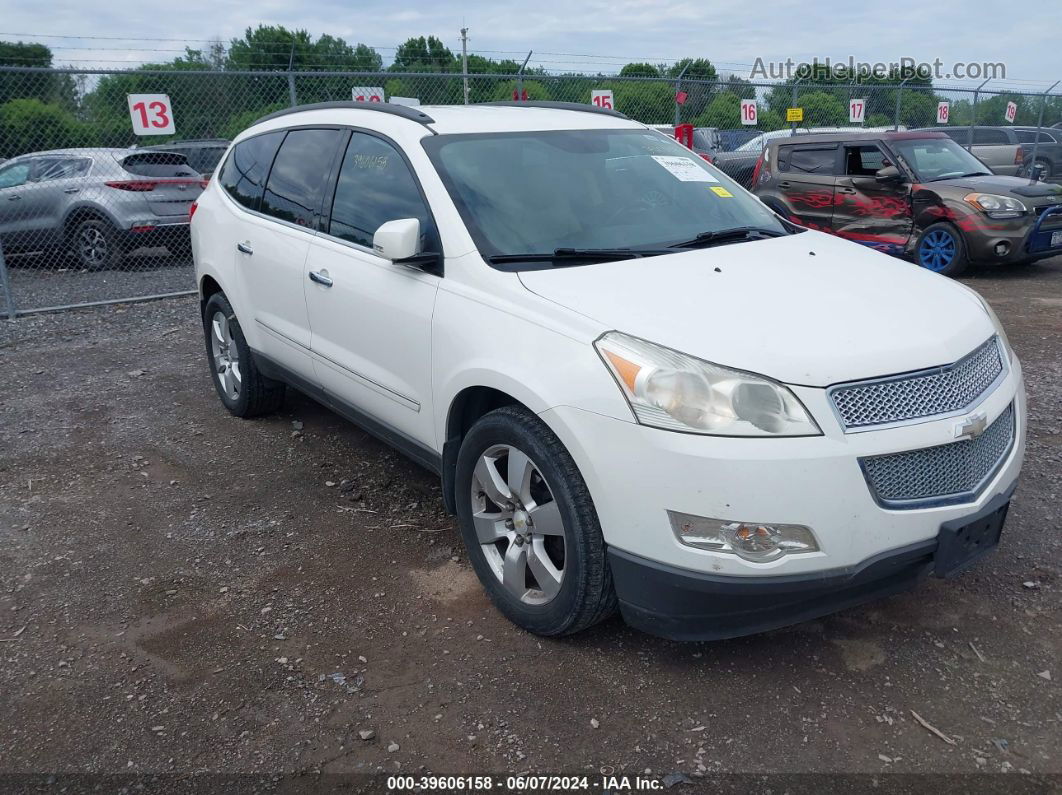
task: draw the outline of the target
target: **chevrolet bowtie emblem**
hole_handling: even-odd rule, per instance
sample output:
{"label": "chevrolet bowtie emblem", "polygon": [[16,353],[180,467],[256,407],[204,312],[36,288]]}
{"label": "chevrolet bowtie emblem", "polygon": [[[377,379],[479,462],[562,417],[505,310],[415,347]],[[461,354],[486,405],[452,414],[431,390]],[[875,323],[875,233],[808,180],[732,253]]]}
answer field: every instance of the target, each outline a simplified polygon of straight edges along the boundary
{"label": "chevrolet bowtie emblem", "polygon": [[987,426],[987,418],[984,413],[981,412],[971,415],[955,426],[955,438],[962,438],[967,437],[971,439],[975,439],[983,433]]}

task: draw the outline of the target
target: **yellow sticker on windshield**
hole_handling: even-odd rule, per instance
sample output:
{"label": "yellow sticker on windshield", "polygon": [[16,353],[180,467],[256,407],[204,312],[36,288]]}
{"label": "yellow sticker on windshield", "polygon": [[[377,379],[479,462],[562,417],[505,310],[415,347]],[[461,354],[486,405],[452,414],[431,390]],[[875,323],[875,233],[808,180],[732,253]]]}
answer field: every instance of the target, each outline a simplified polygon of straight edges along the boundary
{"label": "yellow sticker on windshield", "polygon": [[733,194],[723,187],[713,187],[709,188],[717,195],[724,198],[732,198]]}

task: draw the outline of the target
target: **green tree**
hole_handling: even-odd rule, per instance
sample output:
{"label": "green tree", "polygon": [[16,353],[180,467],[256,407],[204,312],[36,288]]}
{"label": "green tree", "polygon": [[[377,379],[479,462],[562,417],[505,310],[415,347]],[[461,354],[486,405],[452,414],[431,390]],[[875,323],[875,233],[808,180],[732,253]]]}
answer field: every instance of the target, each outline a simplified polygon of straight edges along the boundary
{"label": "green tree", "polygon": [[[648,124],[669,124],[673,122],[674,108],[674,87],[669,83],[641,82],[624,82],[611,85],[603,82],[599,88],[612,88],[615,102],[615,109],[638,121]],[[589,102],[589,89],[583,98],[578,101]]]}
{"label": "green tree", "polygon": [[697,117],[693,122],[696,126],[713,127],[721,129],[733,129],[741,126],[740,111],[741,97],[728,91],[715,95],[704,113]]}
{"label": "green tree", "polygon": [[669,67],[667,76],[674,78],[683,75],[681,89],[687,96],[685,103],[680,107],[680,119],[684,121],[695,118],[705,111],[717,86],[718,75],[713,64],[705,58],[683,58]]}
{"label": "green tree", "polygon": [[439,38],[432,36],[425,37],[421,36],[409,39],[398,47],[390,71],[397,72],[445,72],[460,71],[460,62]]}
{"label": "green tree", "polygon": [[[34,98],[46,103],[55,103],[67,110],[73,110],[76,106],[76,92],[74,82],[69,75],[50,73],[27,72],[23,73],[0,73],[0,103],[19,98]],[[50,48],[42,44],[0,41],[0,66],[35,67],[53,67],[53,56]]]}
{"label": "green tree", "polygon": [[[523,90],[527,93],[529,101],[541,101],[551,99],[550,93],[546,86],[540,82],[532,80],[523,80]],[[516,80],[511,80],[495,84],[491,98],[495,101],[512,101],[514,92],[518,89]]]}
{"label": "green tree", "polygon": [[810,127],[833,126],[840,126],[848,123],[848,107],[832,94],[824,91],[814,91],[799,95],[798,106],[804,108],[804,115],[803,126]]}
{"label": "green tree", "polygon": [[10,158],[27,152],[72,147],[98,146],[97,130],[92,126],[79,121],[69,112],[55,104],[47,104],[35,98],[9,100],[0,106],[0,158]]}
{"label": "green tree", "polygon": [[619,73],[620,77],[660,77],[661,73],[657,67],[651,64],[645,63],[629,63],[622,67]]}

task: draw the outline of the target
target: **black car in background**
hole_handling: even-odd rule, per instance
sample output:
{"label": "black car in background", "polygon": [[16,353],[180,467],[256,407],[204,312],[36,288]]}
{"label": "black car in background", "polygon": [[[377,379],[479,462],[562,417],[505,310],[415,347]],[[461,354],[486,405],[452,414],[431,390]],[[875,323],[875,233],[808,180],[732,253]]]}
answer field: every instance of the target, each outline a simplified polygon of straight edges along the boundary
{"label": "black car in background", "polygon": [[210,176],[216,168],[231,142],[225,139],[201,139],[178,141],[169,143],[143,147],[148,150],[174,152],[184,155],[191,167],[204,176]]}

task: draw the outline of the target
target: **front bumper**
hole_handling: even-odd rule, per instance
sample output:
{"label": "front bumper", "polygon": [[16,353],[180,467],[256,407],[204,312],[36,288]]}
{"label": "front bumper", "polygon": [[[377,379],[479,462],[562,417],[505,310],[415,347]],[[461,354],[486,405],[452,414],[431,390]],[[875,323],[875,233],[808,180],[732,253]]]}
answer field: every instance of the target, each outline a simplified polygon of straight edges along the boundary
{"label": "front bumper", "polygon": [[[623,618],[631,626],[651,634],[674,640],[689,641],[718,640],[758,633],[805,621],[905,591],[934,571],[939,541],[935,538],[875,556],[849,568],[798,575],[762,577],[729,577],[689,571],[657,563],[610,547],[609,560]],[[1011,484],[967,521],[999,511],[1008,502],[1016,484]]]}
{"label": "front bumper", "polygon": [[[1062,205],[1055,205],[1044,209],[1037,210],[1035,216],[1001,221],[984,220],[979,218],[977,226],[964,226],[964,237],[967,247],[967,254],[970,261],[977,264],[992,264],[1005,265],[1062,255],[1062,245],[1051,247],[1050,242],[1053,231],[1062,231]],[[1007,254],[1001,256],[995,252],[998,244],[1005,244],[1008,248]]]}
{"label": "front bumper", "polygon": [[[823,436],[779,439],[711,437],[660,430],[566,406],[554,407],[541,415],[571,453],[590,490],[610,553],[621,601],[638,605],[623,593],[624,582],[689,577],[699,585],[681,589],[707,595],[718,582],[782,583],[782,593],[801,577],[835,594],[824,613],[845,606],[845,600],[863,594],[866,583],[875,583],[867,599],[908,586],[930,563],[941,526],[978,514],[1017,480],[1025,450],[1026,413],[1020,363],[1014,358],[1005,379],[967,412],[984,412],[989,424],[1014,405],[1015,441],[994,474],[967,503],[896,509],[879,506],[869,488],[858,459],[951,443],[965,415],[858,433],[843,433],[824,389],[792,387],[823,429]],[[751,562],[725,552],[690,547],[677,541],[667,518],[667,510],[728,521],[802,525],[813,529],[820,551],[788,555],[763,563]],[[637,575],[624,577],[634,561],[649,563]],[[799,611],[780,619],[781,624],[802,620]],[[901,563],[879,564],[881,557],[898,557]],[[909,550],[922,550],[910,560]]]}

